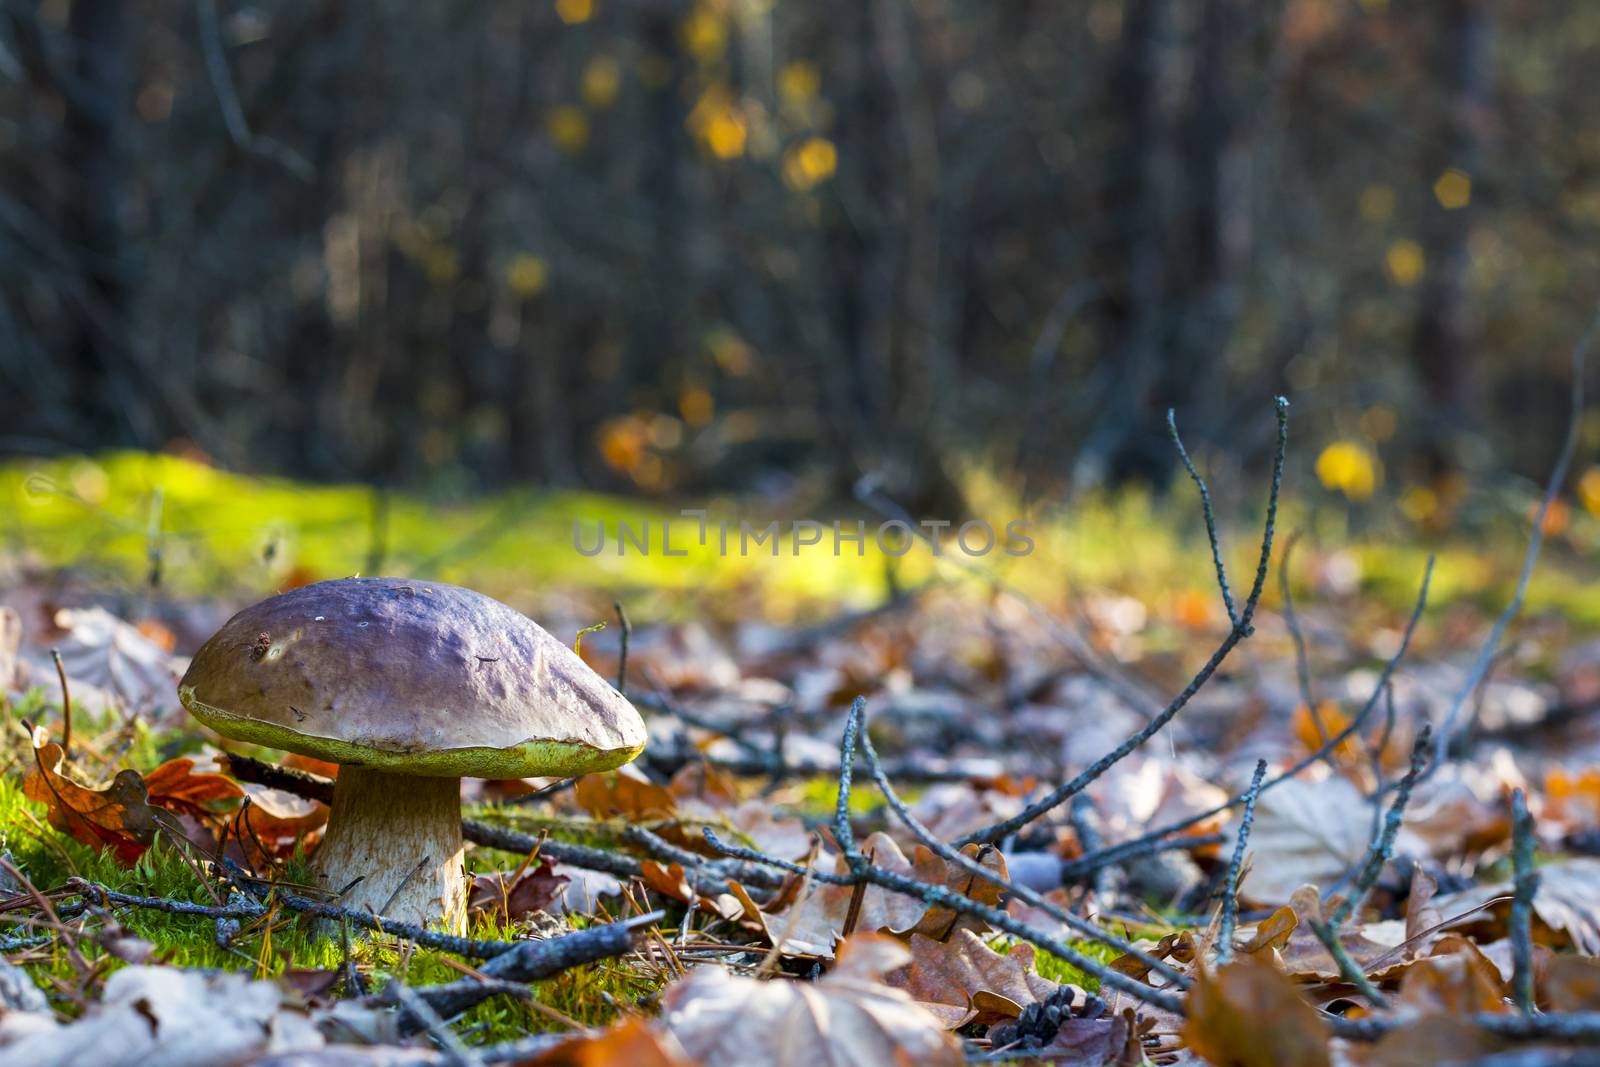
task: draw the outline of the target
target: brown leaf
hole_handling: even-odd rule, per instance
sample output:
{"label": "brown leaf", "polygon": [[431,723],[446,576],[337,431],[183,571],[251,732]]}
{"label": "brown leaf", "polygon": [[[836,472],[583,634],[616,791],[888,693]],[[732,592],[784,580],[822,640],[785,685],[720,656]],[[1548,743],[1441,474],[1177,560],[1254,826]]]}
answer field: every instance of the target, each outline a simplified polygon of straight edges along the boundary
{"label": "brown leaf", "polygon": [[969,929],[960,929],[947,941],[934,940],[919,933],[912,933],[907,944],[913,958],[909,968],[891,973],[887,984],[902,988],[952,1030],[971,1023],[991,1024],[1019,1016],[1024,1007],[1046,997],[1059,986],[1035,972],[1033,946],[1022,944],[1013,945],[1005,955],[994,950]]}
{"label": "brown leaf", "polygon": [[818,1064],[879,1064],[909,1067],[957,1067],[965,1061],[960,1043],[943,1029],[939,1020],[901,991],[879,980],[884,973],[906,965],[910,954],[898,941],[881,935],[857,934],[841,945],[835,968],[815,983],[738,978],[721,968],[701,968],[663,993],[663,1025],[703,1067],[738,1067],[755,1062],[780,1067],[813,1067]]}
{"label": "brown leaf", "polygon": [[1447,1015],[1428,1015],[1390,1032],[1368,1049],[1352,1048],[1359,1060],[1366,1067],[1434,1067],[1439,1063],[1470,1062],[1507,1048],[1506,1042],[1463,1019]]}
{"label": "brown leaf", "polygon": [[1540,976],[1540,1003],[1554,1011],[1591,1011],[1600,1009],[1600,959],[1586,957],[1558,956],[1549,961]]}
{"label": "brown leaf", "polygon": [[[1600,857],[1574,857],[1539,867],[1539,884],[1533,903],[1535,941],[1560,946],[1569,943],[1582,955],[1600,955]],[[1480,886],[1435,898],[1434,905],[1446,918],[1467,913],[1480,906],[1494,902],[1480,919],[1503,933],[1510,906],[1511,884],[1507,882]]]}
{"label": "brown leaf", "polygon": [[[920,934],[936,941],[947,941],[957,930],[989,930],[988,924],[970,914],[960,913],[940,905],[929,906],[910,933]],[[978,902],[999,910],[1002,893],[1001,886],[946,860],[944,887]],[[1008,874],[1003,854],[993,846],[969,844],[960,851],[963,856],[977,860],[982,867],[1002,878]],[[918,845],[914,863],[919,868],[932,865],[938,858],[928,849]]]}
{"label": "brown leaf", "polygon": [[173,818],[149,803],[144,782],[136,771],[129,769],[119,772],[110,784],[96,788],[80,784],[63,773],[64,755],[60,745],[49,741],[44,728],[36,728],[34,736],[34,766],[29,769],[23,783],[24,796],[46,805],[48,821],[56,828],[91,846],[111,848],[120,861],[131,865],[151,846],[159,829],[177,830]]}
{"label": "brown leaf", "polygon": [[1257,926],[1251,938],[1236,950],[1242,954],[1253,956],[1259,953],[1282,949],[1288,945],[1291,936],[1300,923],[1293,907],[1285,906],[1279,908]]}
{"label": "brown leaf", "polygon": [[[329,807],[320,802],[302,798],[286,792],[257,785],[244,786],[250,804],[243,817],[247,830],[239,835],[252,863],[258,863],[267,858],[282,859],[292,856],[297,847],[303,846],[308,853],[313,849],[329,816]],[[264,849],[266,856],[258,855]]]}
{"label": "brown leaf", "polygon": [[177,758],[162,764],[143,776],[149,802],[179,814],[189,815],[203,821],[216,817],[246,794],[238,782],[220,773],[194,773],[194,760],[187,758]]}
{"label": "brown leaf", "polygon": [[1064,1020],[1053,1039],[1047,1044],[1030,1051],[1035,1058],[1058,1067],[1108,1067],[1126,1065],[1138,1067],[1146,1062],[1139,1038],[1132,1025],[1132,1010],[1120,1016],[1105,1016],[1094,1019],[1075,1018]]}
{"label": "brown leaf", "polygon": [[1242,957],[1213,973],[1200,973],[1188,997],[1188,1016],[1181,1033],[1191,1049],[1217,1067],[1326,1067],[1329,1063],[1328,1034],[1315,1009],[1302,998],[1291,981],[1274,967],[1253,957]]}
{"label": "brown leaf", "polygon": [[1416,961],[1407,968],[1401,980],[1399,1000],[1425,1013],[1468,1014],[1479,1012],[1503,1012],[1508,1010],[1504,1000],[1505,990],[1498,969],[1472,942],[1459,935],[1450,935],[1440,940],[1434,955]]}
{"label": "brown leaf", "polygon": [[556,873],[549,860],[542,860],[512,880],[517,872],[499,872],[475,875],[469,893],[468,909],[470,914],[489,916],[503,922],[548,909],[561,894],[570,879]]}
{"label": "brown leaf", "polygon": [[[834,941],[843,935],[853,887],[812,883],[805,893],[780,914],[764,913],[762,917],[770,939],[783,938],[782,951],[793,954],[832,956]],[[863,932],[913,930],[927,909],[919,899],[891,892],[871,884],[865,890],[856,929]],[[887,870],[938,884],[946,877],[945,863],[928,851],[920,849],[915,867],[890,837],[880,832],[871,835],[858,845],[863,852],[873,856],[875,864]],[[836,871],[841,874],[849,873],[843,857],[836,857]]]}
{"label": "brown leaf", "polygon": [[686,1057],[678,1043],[670,1034],[662,1034],[640,1018],[625,1019],[600,1034],[575,1038],[524,1062],[524,1067],[612,1067],[623,1063],[631,1067],[695,1067],[694,1063]]}
{"label": "brown leaf", "polygon": [[674,798],[668,790],[638,777],[637,772],[620,771],[586,775],[578,779],[573,792],[577,802],[595,818],[668,818],[675,812]]}
{"label": "brown leaf", "polygon": [[1249,842],[1253,862],[1239,889],[1240,896],[1271,905],[1286,903],[1296,888],[1307,883],[1326,884],[1353,868],[1366,854],[1371,827],[1370,806],[1356,787],[1345,778],[1330,778],[1314,783],[1292,778],[1259,798]]}

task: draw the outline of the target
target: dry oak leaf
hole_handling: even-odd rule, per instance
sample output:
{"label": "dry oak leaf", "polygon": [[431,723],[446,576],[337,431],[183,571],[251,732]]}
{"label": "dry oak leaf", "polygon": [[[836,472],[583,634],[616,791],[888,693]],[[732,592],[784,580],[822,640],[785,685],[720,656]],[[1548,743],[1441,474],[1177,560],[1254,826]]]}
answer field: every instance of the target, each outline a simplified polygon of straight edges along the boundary
{"label": "dry oak leaf", "polygon": [[1354,1060],[1365,1067],[1434,1067],[1446,1063],[1470,1063],[1508,1048],[1509,1043],[1456,1015],[1424,1015],[1391,1031],[1374,1044],[1365,1048],[1355,1042],[1349,1046]]}
{"label": "dry oak leaf", "polygon": [[959,929],[944,943],[913,932],[907,944],[913,960],[908,968],[890,973],[887,983],[903,989],[952,1030],[972,1023],[991,1024],[1019,1017],[1026,1006],[1045,998],[1059,986],[1035,972],[1033,946],[1016,943],[1004,954],[993,949],[969,929]]}
{"label": "dry oak leaf", "polygon": [[578,1037],[524,1062],[526,1067],[613,1067],[620,1064],[629,1067],[696,1067],[672,1035],[660,1033],[643,1020],[636,1017],[624,1020],[596,1035]]}
{"label": "dry oak leaf", "polygon": [[[1533,901],[1533,938],[1537,942],[1559,945],[1569,941],[1579,954],[1590,956],[1600,955],[1600,858],[1576,857],[1539,867],[1539,886]],[[1507,882],[1476,887],[1435,898],[1432,905],[1446,917],[1464,915],[1482,906],[1490,905],[1480,918],[1491,919],[1504,931],[1504,923],[1509,914],[1512,885]],[[1477,924],[1464,921],[1451,925],[1475,928]]]}
{"label": "dry oak leaf", "polygon": [[1343,778],[1329,778],[1315,783],[1291,778],[1259,798],[1249,842],[1253,862],[1239,889],[1240,895],[1265,904],[1285,904],[1295,889],[1304,884],[1328,884],[1356,866],[1366,854],[1371,828],[1370,805],[1354,784]]}
{"label": "dry oak leaf", "polygon": [[[239,841],[248,845],[251,862],[259,862],[266,858],[283,859],[293,855],[297,847],[303,847],[308,854],[320,840],[320,833],[328,821],[329,809],[326,804],[279,790],[252,784],[244,787],[249,803],[243,814],[246,832],[236,835]],[[265,858],[256,853],[266,852]]]}
{"label": "dry oak leaf", "polygon": [[548,909],[562,894],[569,881],[568,877],[556,873],[553,865],[547,860],[542,860],[523,872],[498,872],[475,875],[469,891],[468,914],[491,916],[502,923]]}
{"label": "dry oak leaf", "polygon": [[1535,971],[1539,986],[1539,1002],[1542,1007],[1559,1012],[1600,1010],[1600,959],[1570,956],[1557,956],[1548,960],[1544,968]]}
{"label": "dry oak leaf", "polygon": [[144,780],[134,769],[120,771],[111,783],[98,788],[82,785],[62,772],[65,758],[61,745],[48,741],[44,728],[36,728],[34,736],[34,764],[23,779],[23,795],[46,806],[48,820],[55,828],[88,845],[112,849],[119,860],[131,865],[150,847],[160,829],[181,836],[181,828],[174,817],[150,803]]}
{"label": "dry oak leaf", "polygon": [[232,809],[235,802],[245,795],[243,788],[230,777],[217,773],[194,771],[195,761],[185,756],[168,761],[142,776],[149,802],[180,815],[188,815],[204,822]]}
{"label": "dry oak leaf", "polygon": [[670,818],[675,812],[674,796],[666,789],[647,780],[637,771],[626,767],[618,771],[584,775],[578,779],[574,789],[574,796],[579,805],[597,819],[620,818]]}
{"label": "dry oak leaf", "polygon": [[1440,940],[1431,956],[1416,961],[1406,968],[1400,984],[1399,1000],[1425,1014],[1439,1013],[1457,1015],[1466,1015],[1480,1012],[1499,1013],[1509,1010],[1505,1001],[1506,989],[1498,968],[1474,943],[1458,934],[1450,934]]}
{"label": "dry oak leaf", "polygon": [[1291,937],[1299,924],[1299,919],[1292,907],[1283,905],[1252,929],[1249,939],[1237,946],[1237,952],[1251,957],[1264,952],[1281,950],[1287,946]]}
{"label": "dry oak leaf", "polygon": [[1267,962],[1243,956],[1213,973],[1202,970],[1188,996],[1188,1015],[1181,1032],[1190,1049],[1217,1067],[1329,1067],[1328,1033],[1314,1008],[1301,997],[1291,980]]}
{"label": "dry oak leaf", "polygon": [[734,976],[721,968],[703,967],[664,992],[662,1026],[676,1038],[691,1059],[706,1067],[740,1067],[757,1063],[779,1067],[956,1067],[965,1062],[960,1043],[944,1030],[938,1018],[912,1000],[905,991],[883,984],[881,976],[910,962],[910,952],[896,940],[882,935],[856,934],[841,945],[835,967],[815,983],[782,980],[764,981]]}
{"label": "dry oak leaf", "polygon": [[[960,913],[941,905],[930,905],[911,931],[893,930],[897,935],[907,933],[919,934],[937,941],[946,941],[958,930],[986,931],[990,927],[981,920],[967,913]],[[947,860],[944,885],[948,889],[999,911],[1003,891],[1000,885]],[[977,862],[984,869],[1003,879],[1008,877],[1007,865],[1001,852],[993,846],[970,844],[961,849],[961,854]],[[916,866],[920,868],[932,857],[931,851],[919,845],[914,852]]]}
{"label": "dry oak leaf", "polygon": [[[805,893],[781,913],[762,913],[758,916],[774,944],[781,937],[784,953],[831,957],[835,941],[843,935],[854,887],[812,882]],[[856,925],[858,932],[905,931],[914,929],[928,909],[918,898],[894,893],[875,885],[866,886]],[[915,866],[888,835],[876,832],[857,845],[863,853],[871,856],[875,864],[883,869],[936,885],[942,883],[946,875],[946,863],[930,852],[919,848]],[[840,855],[836,859],[836,872],[848,875],[848,865]]]}

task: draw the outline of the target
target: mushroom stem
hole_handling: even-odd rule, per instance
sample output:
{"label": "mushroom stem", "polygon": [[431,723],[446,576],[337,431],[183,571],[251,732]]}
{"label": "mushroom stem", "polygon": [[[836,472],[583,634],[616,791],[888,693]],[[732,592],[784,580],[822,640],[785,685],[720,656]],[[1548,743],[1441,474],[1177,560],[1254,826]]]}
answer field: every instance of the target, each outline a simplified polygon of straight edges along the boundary
{"label": "mushroom stem", "polygon": [[346,764],[339,773],[328,825],[315,859],[324,887],[337,893],[359,877],[361,881],[340,901],[342,905],[421,925],[433,926],[443,919],[448,930],[460,934],[465,930],[466,885],[463,869],[459,779],[391,774]]}

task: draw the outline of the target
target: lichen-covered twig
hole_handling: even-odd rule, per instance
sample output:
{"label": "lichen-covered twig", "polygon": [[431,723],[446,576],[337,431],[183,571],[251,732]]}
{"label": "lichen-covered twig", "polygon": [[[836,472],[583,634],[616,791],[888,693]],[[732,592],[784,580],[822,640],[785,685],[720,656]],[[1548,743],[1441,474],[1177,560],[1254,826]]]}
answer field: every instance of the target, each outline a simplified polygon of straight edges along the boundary
{"label": "lichen-covered twig", "polygon": [[943,842],[909,810],[882,769],[867,731],[862,729],[859,738],[869,770],[892,812],[929,849],[946,862],[1001,888],[1005,893],[1034,907],[1079,933],[1108,945],[1132,957],[1181,988],[1189,987],[1190,979],[1164,962],[1100,927],[1055,905],[1043,896],[1030,888],[1003,877]]}
{"label": "lichen-covered twig", "polygon": [[[1012,817],[965,835],[957,844],[995,843],[1041,817],[1086,788],[1112,767],[1144,744],[1174,718],[1212,677],[1236,645],[1253,633],[1253,618],[1264,589],[1271,557],[1287,440],[1288,401],[1280,396],[1276,401],[1278,432],[1271,483],[1257,569],[1249,595],[1227,635],[1187,686],[1158,714],[1137,731],[1074,778]],[[1210,529],[1211,539],[1215,545],[1215,531]]]}
{"label": "lichen-covered twig", "polygon": [[1248,841],[1253,824],[1255,808],[1267,766],[1266,760],[1259,760],[1254,771],[1251,785],[1246,793],[1239,831],[1224,883],[1222,909],[1217,951],[1219,964],[1227,964],[1232,958],[1232,945],[1238,910],[1238,885]]}
{"label": "lichen-covered twig", "polygon": [[[1326,743],[1306,757],[1263,783],[1261,792],[1265,792],[1300,773],[1329,754],[1340,744],[1361,729],[1376,706],[1397,667],[1407,652],[1426,606],[1435,559],[1430,556],[1424,572],[1417,600],[1396,652],[1386,663],[1367,702],[1347,726],[1333,734]],[[1130,840],[1063,864],[1063,878],[1080,878],[1106,864],[1119,863],[1149,850],[1151,843],[1163,840],[1200,824],[1242,803],[1246,795],[1242,793],[1223,803]]]}
{"label": "lichen-covered twig", "polygon": [[1318,736],[1319,744],[1325,744],[1328,738],[1327,729],[1313,691],[1307,643],[1296,613],[1290,579],[1293,553],[1304,531],[1294,530],[1286,540],[1278,569],[1279,587],[1283,618],[1294,648],[1297,678],[1301,699],[1307,710]]}
{"label": "lichen-covered twig", "polygon": [[1363,867],[1350,893],[1329,918],[1329,923],[1335,930],[1358,909],[1375,884],[1385,864],[1392,858],[1394,844],[1412,791],[1427,764],[1431,727],[1425,723],[1420,730],[1414,743],[1408,771],[1399,783],[1380,832],[1370,844]]}
{"label": "lichen-covered twig", "polygon": [[1214,511],[1208,486],[1196,467],[1183,443],[1176,424],[1175,409],[1169,408],[1167,412],[1167,425],[1172,442],[1188,475],[1197,487],[1201,500],[1203,516],[1212,555],[1217,581],[1230,625],[1237,628],[1240,621],[1229,586],[1221,552]]}
{"label": "lichen-covered twig", "polygon": [[1534,995],[1531,927],[1533,903],[1541,877],[1534,867],[1534,832],[1533,821],[1528,811],[1523,790],[1514,789],[1510,801],[1512,817],[1514,881],[1510,920],[1513,968],[1512,989],[1514,1002],[1524,1015],[1532,1014],[1534,1008]]}

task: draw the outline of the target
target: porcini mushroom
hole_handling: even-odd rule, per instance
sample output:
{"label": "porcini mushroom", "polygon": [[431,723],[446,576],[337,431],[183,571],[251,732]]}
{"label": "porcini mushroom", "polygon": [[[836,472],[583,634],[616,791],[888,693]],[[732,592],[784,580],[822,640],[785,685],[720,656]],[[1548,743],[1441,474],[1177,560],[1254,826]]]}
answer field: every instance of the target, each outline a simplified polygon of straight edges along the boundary
{"label": "porcini mushroom", "polygon": [[223,736],[341,764],[328,827],[313,860],[326,887],[336,892],[361,879],[341,903],[410,922],[465,927],[465,902],[459,780],[463,777],[569,776],[615,768],[632,760],[646,744],[644,724],[631,704],[566,646],[525,616],[481,593],[441,583],[385,578],[351,578],[316,583],[279,595],[240,611],[201,647],[178,686],[180,699],[189,713]]}

